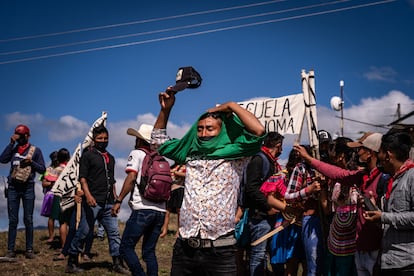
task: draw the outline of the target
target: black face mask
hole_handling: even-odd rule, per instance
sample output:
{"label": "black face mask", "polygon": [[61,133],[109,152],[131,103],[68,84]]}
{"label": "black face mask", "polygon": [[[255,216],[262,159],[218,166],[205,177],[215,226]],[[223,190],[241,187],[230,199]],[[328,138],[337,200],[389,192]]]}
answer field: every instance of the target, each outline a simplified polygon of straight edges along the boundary
{"label": "black face mask", "polygon": [[205,136],[203,137],[199,137],[200,141],[209,141],[217,136]]}
{"label": "black face mask", "polygon": [[17,139],[17,143],[20,145],[25,145],[28,141],[24,135],[19,135],[21,136]]}
{"label": "black face mask", "polygon": [[105,152],[106,150],[107,145],[108,147],[108,142],[94,142],[94,144],[95,148],[101,152]]}

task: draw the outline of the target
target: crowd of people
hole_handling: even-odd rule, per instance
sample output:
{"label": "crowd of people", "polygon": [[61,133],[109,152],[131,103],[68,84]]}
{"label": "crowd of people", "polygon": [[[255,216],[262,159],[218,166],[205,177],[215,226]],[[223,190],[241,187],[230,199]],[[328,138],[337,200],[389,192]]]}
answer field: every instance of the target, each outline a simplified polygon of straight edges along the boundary
{"label": "crowd of people", "polygon": [[[301,270],[303,275],[414,275],[414,164],[409,155],[414,140],[406,132],[374,133],[368,132],[355,141],[345,137],[332,138],[327,131],[319,131],[318,153],[308,145],[294,144],[284,169],[277,160],[283,149],[283,136],[276,132],[267,132],[255,116],[235,102],[229,102],[207,109],[181,139],[170,138],[166,130],[170,115],[176,100],[175,93],[170,87],[158,95],[160,110],[154,125],[143,124],[137,129],[129,128],[126,133],[135,138],[135,143],[129,155],[125,170],[126,175],[120,192],[115,189],[115,158],[107,151],[109,132],[103,125],[93,128],[93,145],[83,152],[79,165],[79,186],[74,196],[82,211],[80,217],[75,207],[61,213],[59,196],[54,196],[50,213],[47,213],[49,230],[48,243],[53,240],[55,220],[59,222],[61,252],[56,260],[67,260],[65,273],[78,273],[83,271],[78,256],[90,254],[96,222],[105,233],[109,242],[109,253],[113,260],[113,271],[121,274],[144,275],[158,275],[156,248],[158,239],[167,234],[170,212],[178,215],[178,229],[172,250],[171,275],[297,275]],[[10,163],[7,201],[9,220],[7,258],[16,258],[15,244],[20,200],[23,204],[26,239],[25,257],[33,260],[33,231],[34,189],[36,173],[40,175],[45,197],[70,158],[69,151],[63,148],[50,155],[51,164],[46,168],[41,149],[29,143],[30,131],[26,125],[18,125],[0,157],[0,163]],[[170,200],[154,201],[145,197],[139,187],[146,155],[154,151],[173,161],[171,168],[172,186]],[[242,247],[235,238],[235,226],[245,212],[247,217],[250,242]],[[117,216],[124,201],[128,201],[131,213],[121,234]],[[137,255],[136,246],[142,237],[142,256]]]}

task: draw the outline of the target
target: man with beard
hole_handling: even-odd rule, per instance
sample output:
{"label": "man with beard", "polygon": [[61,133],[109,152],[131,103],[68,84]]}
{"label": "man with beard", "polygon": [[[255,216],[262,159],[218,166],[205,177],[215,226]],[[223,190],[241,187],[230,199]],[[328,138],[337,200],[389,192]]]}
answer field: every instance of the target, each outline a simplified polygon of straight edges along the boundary
{"label": "man with beard", "polygon": [[[18,125],[15,129],[14,133],[11,137],[10,142],[6,147],[0,156],[0,163],[11,163],[10,173],[8,177],[8,184],[7,205],[9,219],[8,240],[8,250],[5,257],[12,258],[16,257],[15,249],[20,201],[23,203],[25,231],[26,231],[26,246],[25,257],[29,259],[35,258],[33,251],[33,214],[35,198],[35,193],[34,182],[36,172],[40,174],[44,173],[46,169],[43,156],[41,150],[29,143],[30,131],[26,125]],[[17,146],[14,145],[17,141]]]}

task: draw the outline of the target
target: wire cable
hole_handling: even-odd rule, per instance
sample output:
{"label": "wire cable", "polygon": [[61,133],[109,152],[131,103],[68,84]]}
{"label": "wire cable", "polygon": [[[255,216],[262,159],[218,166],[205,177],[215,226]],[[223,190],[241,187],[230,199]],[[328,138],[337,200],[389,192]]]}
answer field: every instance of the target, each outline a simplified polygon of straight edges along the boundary
{"label": "wire cable", "polygon": [[245,5],[232,7],[202,11],[171,16],[158,18],[148,19],[130,22],[101,26],[80,29],[44,34],[29,36],[13,38],[2,40],[0,42],[6,42],[22,40],[41,38],[61,35],[68,34],[98,30],[133,25],[161,21],[199,15],[214,13],[232,10],[247,8],[271,4],[279,2],[288,1],[286,0],[275,0],[271,1],[264,2]]}
{"label": "wire cable", "polygon": [[216,24],[235,21],[248,19],[289,12],[307,9],[330,5],[334,5],[340,3],[346,2],[352,0],[340,0],[332,2],[317,4],[301,7],[288,9],[277,11],[262,13],[252,15],[237,17],[226,19],[207,22],[183,26],[169,28],[137,33],[125,35],[115,36],[104,38],[82,41],[48,46],[35,48],[15,51],[5,52],[0,53],[0,56],[20,54],[23,53],[53,49],[72,46],[87,44],[105,41],[119,39],[134,37],[165,32],[174,31]]}
{"label": "wire cable", "polygon": [[5,61],[0,62],[0,65],[22,62],[43,59],[54,57],[65,56],[70,55],[90,52],[125,47],[156,42],[169,40],[200,35],[218,32],[231,30],[260,25],[278,22],[309,17],[339,12],[349,10],[367,7],[376,5],[380,5],[390,3],[398,0],[383,0],[385,1],[380,1],[357,5],[335,9],[294,16],[250,23],[233,26],[214,29],[184,34],[140,41],[106,46],[87,49],[46,55],[17,59]]}

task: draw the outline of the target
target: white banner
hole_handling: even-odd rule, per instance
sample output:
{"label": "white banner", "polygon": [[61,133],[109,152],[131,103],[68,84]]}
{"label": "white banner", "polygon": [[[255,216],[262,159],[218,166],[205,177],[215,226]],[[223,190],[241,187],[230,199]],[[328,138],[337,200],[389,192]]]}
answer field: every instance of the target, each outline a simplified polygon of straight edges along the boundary
{"label": "white banner", "polygon": [[266,132],[275,131],[283,135],[286,134],[299,134],[301,130],[305,110],[303,94],[290,95],[277,98],[271,98],[260,100],[239,102],[240,105],[255,115],[265,127]]}
{"label": "white banner", "polygon": [[79,182],[78,178],[79,174],[79,163],[82,152],[82,150],[86,148],[91,144],[92,140],[92,132],[94,128],[102,124],[106,125],[107,113],[103,112],[101,117],[96,120],[93,124],[83,142],[83,143],[78,145],[65,168],[59,176],[57,180],[52,188],[52,192],[56,195],[61,197],[61,210],[63,211],[73,206],[74,206],[74,198],[73,198],[76,188],[77,183]]}

